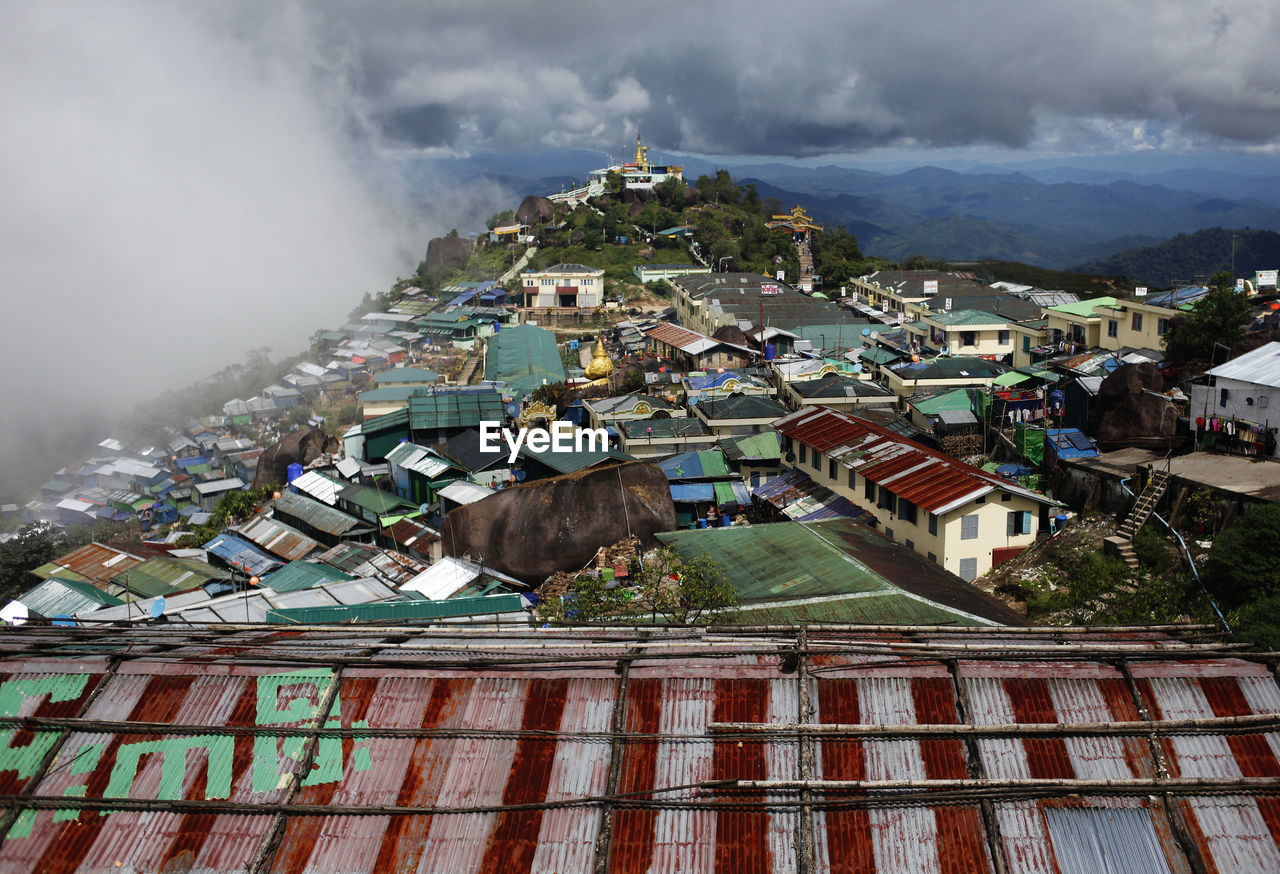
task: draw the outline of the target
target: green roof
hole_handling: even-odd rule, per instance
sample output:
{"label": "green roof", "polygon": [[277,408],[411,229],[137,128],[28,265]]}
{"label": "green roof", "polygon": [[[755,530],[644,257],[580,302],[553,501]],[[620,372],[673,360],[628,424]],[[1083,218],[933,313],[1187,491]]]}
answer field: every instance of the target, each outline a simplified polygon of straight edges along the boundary
{"label": "green roof", "polygon": [[489,338],[486,356],[485,379],[502,381],[516,394],[530,393],[544,383],[556,383],[565,381],[565,372],[554,333],[534,325],[521,324],[503,329]]}
{"label": "green roof", "polygon": [[945,411],[973,410],[972,399],[968,391],[962,388],[912,400],[909,402],[917,411],[925,415],[933,415]]}
{"label": "green roof", "polygon": [[418,511],[418,505],[394,495],[380,490],[375,487],[353,484],[341,490],[338,494],[339,499],[380,515],[412,513]]}
{"label": "green roof", "polygon": [[710,436],[712,432],[702,420],[696,417],[685,417],[683,418],[654,418],[626,421],[617,423],[617,427],[629,438],[637,439]]}
{"label": "green roof", "polygon": [[393,368],[374,375],[373,382],[380,386],[406,384],[428,384],[437,382],[441,378],[439,374],[433,371],[417,368]]}
{"label": "green roof", "polygon": [[361,424],[361,433],[367,436],[386,430],[405,430],[460,429],[478,426],[481,421],[502,421],[504,414],[501,395],[494,392],[438,392],[411,395],[407,408],[370,419]]}
{"label": "green roof", "polygon": [[1050,312],[1055,312],[1079,316],[1090,317],[1095,316],[1094,309],[1099,306],[1111,307],[1117,303],[1117,298],[1106,296],[1064,304],[1046,308]]}
{"label": "green roof", "polygon": [[894,367],[890,370],[901,379],[907,381],[923,379],[957,379],[964,378],[983,379],[992,378],[1010,369],[998,363],[980,358],[959,356],[955,357],[940,357]]}
{"label": "green roof", "polygon": [[80,613],[89,613],[101,607],[123,605],[124,601],[94,587],[88,583],[69,579],[60,579],[55,577],[45,581],[17,599],[31,612],[47,618],[63,615],[75,616]]}
{"label": "green roof", "polygon": [[363,526],[364,522],[341,511],[306,496],[286,490],[274,502],[275,509],[280,512],[309,526],[317,531],[336,536],[345,534],[353,529]]}
{"label": "green roof", "polygon": [[542,452],[534,452],[525,445],[521,447],[520,455],[525,458],[533,458],[560,474],[572,473],[589,468],[609,459],[616,460],[620,462],[634,460],[632,456],[614,449],[578,451],[574,449],[559,451],[549,448]]}
{"label": "green roof", "polygon": [[747,436],[730,438],[724,438],[719,442],[726,458],[730,460],[751,459],[765,459],[776,460],[781,458],[781,449],[776,432],[768,431]]}
{"label": "green roof", "polygon": [[356,605],[343,605],[297,608],[285,608],[267,611],[266,617],[269,624],[341,624],[365,622],[396,622],[468,616],[484,616],[525,610],[525,600],[516,593],[468,598],[461,598],[438,601],[422,599],[395,601]]}
{"label": "green roof", "polygon": [[359,393],[359,403],[390,402],[406,401],[413,396],[415,392],[421,390],[421,386],[415,385],[392,385],[380,387]]}
{"label": "green roof", "polygon": [[1002,325],[1010,323],[1013,319],[984,311],[972,309],[959,309],[950,311],[932,312],[923,317],[937,324],[949,327],[959,326]]}
{"label": "green roof", "polygon": [[977,625],[1013,621],[1007,609],[931,562],[897,544],[864,524],[848,518],[805,523],[792,522],[657,534],[659,540],[674,547],[684,560],[705,555],[718,563],[744,605],[736,621],[779,623],[825,619],[868,623]]}
{"label": "green roof", "polygon": [[787,415],[790,411],[770,397],[755,395],[732,395],[723,398],[711,396],[700,401],[697,405],[710,421],[748,419],[765,419],[772,421]]}
{"label": "green roof", "polygon": [[887,397],[894,397],[891,391],[870,380],[861,380],[838,374],[829,373],[817,379],[793,381],[789,386],[802,397],[811,398]]}
{"label": "green roof", "polygon": [[133,598],[154,597],[196,588],[213,579],[227,579],[231,576],[226,572],[197,559],[182,559],[167,557],[156,557],[148,560],[112,578],[112,583],[125,588]]}
{"label": "green roof", "polygon": [[261,578],[261,584],[277,592],[286,592],[312,588],[317,585],[329,582],[350,580],[355,578],[325,564],[298,560],[291,562],[280,569]]}
{"label": "green roof", "polygon": [[865,348],[859,351],[858,356],[861,360],[868,361],[879,364],[895,361],[903,357],[903,353],[881,347]]}
{"label": "green roof", "polygon": [[1012,386],[1032,379],[1030,375],[1016,371],[1011,371],[1002,374],[994,379],[992,384],[998,386]]}

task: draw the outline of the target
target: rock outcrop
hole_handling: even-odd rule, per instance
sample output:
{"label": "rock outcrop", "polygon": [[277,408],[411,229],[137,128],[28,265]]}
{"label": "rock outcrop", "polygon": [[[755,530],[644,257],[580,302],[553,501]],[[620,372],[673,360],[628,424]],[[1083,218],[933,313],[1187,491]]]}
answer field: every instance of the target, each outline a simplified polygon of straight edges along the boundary
{"label": "rock outcrop", "polygon": [[476,503],[452,511],[445,519],[442,532],[443,550],[448,556],[466,556],[536,586],[554,572],[578,570],[591,561],[598,549],[633,535],[648,547],[656,543],[655,533],[676,529],[676,519],[666,476],[654,465],[633,461],[624,465],[586,471],[504,489]]}
{"label": "rock outcrop", "polygon": [[267,448],[261,456],[253,484],[255,488],[269,484],[284,485],[287,481],[288,465],[295,463],[306,465],[324,453],[339,451],[341,445],[339,440],[316,428],[300,428],[286,434],[281,440]]}

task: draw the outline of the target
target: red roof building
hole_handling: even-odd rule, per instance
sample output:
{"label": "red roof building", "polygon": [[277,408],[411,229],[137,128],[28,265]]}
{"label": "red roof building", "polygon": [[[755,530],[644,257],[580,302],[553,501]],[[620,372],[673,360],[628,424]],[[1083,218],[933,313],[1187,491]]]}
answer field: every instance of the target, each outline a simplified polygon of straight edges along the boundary
{"label": "red roof building", "polygon": [[907,439],[889,429],[847,412],[808,406],[778,420],[773,425],[785,441],[784,454],[790,465],[808,473],[814,480],[874,515],[886,535],[970,581],[1033,543],[1048,514],[1042,509],[1054,503],[1050,499],[933,449]]}

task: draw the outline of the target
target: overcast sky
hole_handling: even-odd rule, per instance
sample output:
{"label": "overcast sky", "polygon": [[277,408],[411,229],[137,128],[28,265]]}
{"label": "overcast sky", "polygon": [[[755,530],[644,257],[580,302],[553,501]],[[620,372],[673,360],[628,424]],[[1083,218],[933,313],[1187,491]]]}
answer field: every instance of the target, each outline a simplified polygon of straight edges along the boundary
{"label": "overcast sky", "polygon": [[0,4],[0,173],[0,286],[5,367],[0,369],[0,462],[15,465],[13,424],[52,410],[116,407],[219,369],[253,347],[271,344],[279,356],[294,352],[314,329],[337,324],[365,291],[380,291],[413,270],[430,235],[464,223],[477,205],[453,196],[406,204],[394,171],[408,157],[577,147],[622,154],[639,131],[656,151],[719,156],[853,157],[893,150],[927,159],[934,149],[989,149],[1002,154],[1221,151],[1275,152],[1280,134],[1280,5],[1272,0],[1109,2],[726,2],[615,4],[554,2],[180,2],[42,2]]}

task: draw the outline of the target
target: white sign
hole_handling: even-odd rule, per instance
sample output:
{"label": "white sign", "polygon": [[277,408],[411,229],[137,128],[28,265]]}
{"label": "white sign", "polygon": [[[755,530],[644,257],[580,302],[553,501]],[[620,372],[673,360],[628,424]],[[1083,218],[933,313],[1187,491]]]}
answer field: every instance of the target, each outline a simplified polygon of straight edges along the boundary
{"label": "white sign", "polygon": [[1256,274],[1256,284],[1259,288],[1264,287],[1276,287],[1278,278],[1280,275],[1280,270],[1259,270]]}
{"label": "white sign", "polygon": [[785,281],[785,271],[779,270],[776,275],[776,279],[780,282]]}
{"label": "white sign", "polygon": [[923,283],[923,291],[924,295],[936,295],[938,292],[938,280],[925,280]]}
{"label": "white sign", "polygon": [[946,298],[944,301],[944,309],[949,312],[952,308],[952,298]]}
{"label": "white sign", "polygon": [[1242,278],[1237,278],[1236,281],[1236,287],[1235,285],[1237,291],[1243,291],[1245,286],[1245,280]]}
{"label": "white sign", "polygon": [[1139,286],[1135,288],[1134,293],[1136,297],[1146,296],[1148,292],[1148,287],[1143,286]]}
{"label": "white sign", "polygon": [[760,294],[764,295],[776,295],[780,293],[779,286],[775,284],[761,284]]}

